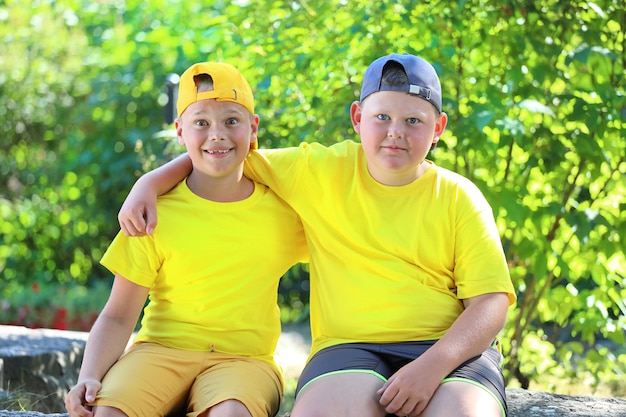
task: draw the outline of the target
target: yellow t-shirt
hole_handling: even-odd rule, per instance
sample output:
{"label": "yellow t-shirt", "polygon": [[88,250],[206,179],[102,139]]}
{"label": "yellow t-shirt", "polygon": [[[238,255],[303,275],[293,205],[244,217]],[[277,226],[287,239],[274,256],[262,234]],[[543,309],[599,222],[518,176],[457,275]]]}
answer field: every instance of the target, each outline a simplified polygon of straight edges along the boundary
{"label": "yellow t-shirt", "polygon": [[256,183],[253,195],[242,201],[223,203],[206,200],[192,193],[184,180],[169,193],[159,198],[157,204],[159,224],[152,236],[129,238],[119,232],[100,262],[113,273],[118,273],[136,284],[150,288],[148,305],[145,310],[140,329],[134,341],[154,342],[177,349],[200,351],[215,351],[257,358],[272,364],[274,352],[280,333],[280,316],[277,304],[277,290],[280,277],[295,263],[309,259],[301,222],[293,210],[264,185]]}
{"label": "yellow t-shirt", "polygon": [[293,207],[302,219],[310,250],[312,354],[323,348],[341,343],[358,342],[393,342],[440,339],[463,310],[462,299],[493,292],[507,292],[511,303],[515,301],[514,291],[491,208],[476,186],[461,176],[427,161],[431,166],[422,177],[405,186],[385,186],[375,181],[368,172],[362,146],[350,140],[327,147],[314,143],[286,149],[266,150],[250,155],[246,162],[246,175],[266,184]]}

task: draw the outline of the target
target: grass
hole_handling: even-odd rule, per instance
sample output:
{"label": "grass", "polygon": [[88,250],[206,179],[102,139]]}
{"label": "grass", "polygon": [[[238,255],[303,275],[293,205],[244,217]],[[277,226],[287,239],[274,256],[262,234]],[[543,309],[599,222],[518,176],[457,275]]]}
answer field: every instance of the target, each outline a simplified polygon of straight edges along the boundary
{"label": "grass", "polygon": [[278,413],[277,416],[283,416],[287,414],[292,410],[294,401],[294,396],[297,382],[297,378],[287,378],[285,381],[285,394]]}
{"label": "grass", "polygon": [[0,390],[0,410],[17,411],[38,411],[44,413],[55,413],[64,412],[64,410],[60,410],[54,409],[48,405],[46,400],[50,395],[39,394],[30,392],[21,387],[20,388],[12,389]]}

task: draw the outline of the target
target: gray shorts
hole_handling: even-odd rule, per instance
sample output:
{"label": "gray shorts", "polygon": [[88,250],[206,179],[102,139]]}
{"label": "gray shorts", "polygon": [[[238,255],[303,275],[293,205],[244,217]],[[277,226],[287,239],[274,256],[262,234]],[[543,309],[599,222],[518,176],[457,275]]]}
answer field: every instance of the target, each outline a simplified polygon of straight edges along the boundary
{"label": "gray shorts", "polygon": [[[391,343],[387,344],[357,343],[342,344],[326,348],[315,354],[307,364],[301,374],[296,390],[296,396],[309,383],[329,374],[359,370],[365,370],[379,376],[384,382],[402,367],[422,354],[437,341],[417,341],[413,342]],[[496,349],[490,347],[480,355],[465,362],[443,379],[442,383],[450,381],[466,381],[484,388],[499,402],[503,415],[507,416],[507,410],[504,380],[500,364],[502,356]]]}

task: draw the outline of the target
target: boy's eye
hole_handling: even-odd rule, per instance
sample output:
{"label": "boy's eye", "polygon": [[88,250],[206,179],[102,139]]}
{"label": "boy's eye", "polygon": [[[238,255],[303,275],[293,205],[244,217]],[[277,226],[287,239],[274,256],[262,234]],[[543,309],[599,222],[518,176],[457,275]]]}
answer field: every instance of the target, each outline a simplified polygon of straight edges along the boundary
{"label": "boy's eye", "polygon": [[235,125],[239,123],[238,119],[234,118],[228,118],[226,122],[227,125]]}
{"label": "boy's eye", "polygon": [[208,122],[206,120],[200,119],[198,119],[194,121],[194,125],[199,126],[208,126]]}
{"label": "boy's eye", "polygon": [[379,120],[388,120],[391,118],[388,115],[384,114],[378,114],[377,117]]}
{"label": "boy's eye", "polygon": [[409,117],[411,118],[407,118],[407,123],[411,124],[415,124],[419,123],[419,119],[418,119],[414,117]]}

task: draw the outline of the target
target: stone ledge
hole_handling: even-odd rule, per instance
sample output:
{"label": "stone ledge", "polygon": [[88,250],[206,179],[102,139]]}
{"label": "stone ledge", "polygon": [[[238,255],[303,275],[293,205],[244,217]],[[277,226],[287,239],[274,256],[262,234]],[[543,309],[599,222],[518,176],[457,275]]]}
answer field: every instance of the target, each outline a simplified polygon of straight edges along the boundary
{"label": "stone ledge", "polygon": [[69,417],[68,413],[60,414],[46,414],[38,412],[28,411],[12,411],[0,410],[0,417]]}
{"label": "stone ledge", "polygon": [[[67,391],[75,382],[82,359],[87,333],[42,329],[34,330],[21,327],[0,325],[0,398],[9,396],[14,388],[39,395],[38,404],[45,408],[28,407],[32,411],[14,411],[0,410],[0,417],[68,417],[64,412],[63,397]],[[601,398],[589,396],[571,396],[518,389],[507,389],[509,417],[626,417],[626,400],[615,398]],[[306,357],[307,344],[295,333],[285,333],[279,342],[277,360],[286,369],[286,374],[298,372]],[[3,366],[4,361],[4,382],[3,379]],[[46,414],[49,411],[57,413]]]}
{"label": "stone ledge", "polygon": [[0,326],[0,399],[13,399],[13,393],[18,393],[34,406],[25,405],[31,410],[47,412],[65,411],[63,400],[65,394],[75,383],[82,360],[87,333],[46,329],[30,329],[18,326]]}
{"label": "stone ledge", "polygon": [[601,398],[589,396],[573,396],[525,390],[516,388],[514,389],[507,389],[507,401],[509,409],[509,417],[566,417],[570,416],[581,417],[626,417],[626,400],[617,398]]}

